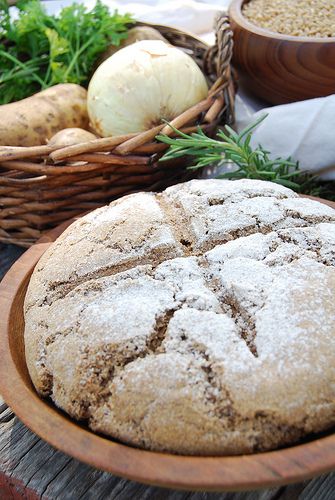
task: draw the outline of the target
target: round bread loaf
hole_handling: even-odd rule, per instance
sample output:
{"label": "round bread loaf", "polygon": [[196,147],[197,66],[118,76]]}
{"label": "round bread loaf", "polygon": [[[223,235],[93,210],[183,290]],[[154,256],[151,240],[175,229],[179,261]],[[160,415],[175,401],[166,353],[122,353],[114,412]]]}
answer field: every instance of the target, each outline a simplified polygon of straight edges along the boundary
{"label": "round bread loaf", "polygon": [[86,419],[90,428],[134,446],[183,454],[210,455],[250,453],[295,442],[305,435],[327,429],[335,424],[335,210],[320,203],[299,197],[291,190],[272,183],[254,181],[196,180],[169,188],[160,194],[140,193],[127,196],[89,214],[72,224],[41,258],[32,276],[25,302],[25,340],[27,365],[38,394],[51,397],[55,404],[77,419]]}

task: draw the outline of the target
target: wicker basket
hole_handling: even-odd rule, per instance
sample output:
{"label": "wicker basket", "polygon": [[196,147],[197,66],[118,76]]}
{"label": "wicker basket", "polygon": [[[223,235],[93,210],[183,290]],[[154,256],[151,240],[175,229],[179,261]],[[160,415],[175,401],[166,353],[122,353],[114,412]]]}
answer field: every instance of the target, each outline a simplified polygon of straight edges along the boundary
{"label": "wicker basket", "polygon": [[[67,219],[105,204],[113,199],[132,192],[143,190],[161,190],[169,185],[191,178],[186,159],[157,163],[167,146],[154,140],[159,132],[171,135],[171,127],[161,125],[145,132],[115,137],[98,139],[85,143],[56,149],[49,146],[19,147],[0,146],[0,242],[16,244],[27,248],[40,237],[42,232],[55,226]],[[192,131],[199,124],[209,136],[214,134],[218,125],[222,125],[233,121],[234,87],[231,74],[230,61],[232,53],[232,35],[227,17],[222,15],[216,21],[216,44],[210,48],[204,42],[189,34],[167,26],[153,25],[172,44],[183,49],[192,56],[204,71],[211,85],[208,98],[189,109],[176,118],[171,123],[183,131]],[[72,162],[81,162],[76,166]]]}

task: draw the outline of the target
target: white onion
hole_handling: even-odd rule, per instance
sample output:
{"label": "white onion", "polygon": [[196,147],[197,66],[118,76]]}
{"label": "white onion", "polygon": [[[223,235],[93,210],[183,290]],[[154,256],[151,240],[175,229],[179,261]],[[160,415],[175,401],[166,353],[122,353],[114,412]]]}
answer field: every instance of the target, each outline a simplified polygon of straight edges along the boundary
{"label": "white onion", "polygon": [[93,75],[88,88],[88,111],[92,127],[100,135],[104,137],[119,135],[147,130],[161,123],[163,118],[170,121],[188,108],[206,98],[208,91],[207,83],[203,74],[193,59],[183,51],[158,40],[144,40],[121,49],[101,64]]}

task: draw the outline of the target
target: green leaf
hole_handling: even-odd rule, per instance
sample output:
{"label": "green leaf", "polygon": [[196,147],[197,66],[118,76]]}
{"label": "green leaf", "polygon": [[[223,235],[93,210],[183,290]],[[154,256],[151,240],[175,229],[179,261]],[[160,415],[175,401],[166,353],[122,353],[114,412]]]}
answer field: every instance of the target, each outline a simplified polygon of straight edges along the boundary
{"label": "green leaf", "polygon": [[50,47],[50,56],[51,60],[55,60],[58,56],[66,53],[69,52],[69,45],[70,47],[69,41],[64,38],[60,37],[58,33],[53,29],[49,28],[45,28],[45,33],[49,41]]}
{"label": "green leaf", "polygon": [[[59,15],[48,15],[39,0],[20,0],[17,4],[19,11],[18,17],[15,21],[9,18],[7,0],[0,0],[0,36],[6,40],[6,46],[0,43],[0,65],[1,71],[0,92],[0,104],[21,99],[43,88],[62,82],[73,82],[87,85],[97,58],[102,54],[110,44],[119,45],[122,40],[128,36],[128,28],[135,22],[130,14],[121,15],[117,11],[111,14],[107,6],[98,1],[90,12],[83,4],[73,4],[61,10]],[[32,66],[29,61],[35,61]]]}
{"label": "green leaf", "polygon": [[256,121],[248,126],[244,129],[242,131],[239,136],[240,138],[241,139],[248,135],[256,129],[259,124],[265,120],[268,115],[268,114],[265,113],[259,117]]}

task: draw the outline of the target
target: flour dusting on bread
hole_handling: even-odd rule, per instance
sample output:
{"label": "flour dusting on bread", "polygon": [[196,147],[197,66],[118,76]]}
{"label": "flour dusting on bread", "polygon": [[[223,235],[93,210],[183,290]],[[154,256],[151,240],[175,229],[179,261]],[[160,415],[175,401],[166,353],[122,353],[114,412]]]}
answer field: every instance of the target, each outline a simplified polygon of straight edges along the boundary
{"label": "flour dusting on bread", "polygon": [[298,196],[290,190],[276,184],[259,181],[196,180],[170,187],[161,194],[141,193],[130,195],[93,212],[72,224],[48,250],[37,265],[30,282],[25,302],[25,340],[28,369],[37,391],[77,419],[86,419],[92,430],[111,436],[131,445],[153,450],[199,455],[239,454],[271,449],[295,442],[305,435],[330,428],[335,422],[335,211],[327,206]]}

